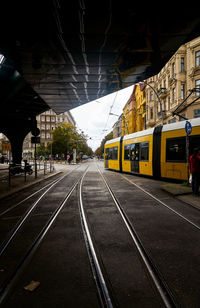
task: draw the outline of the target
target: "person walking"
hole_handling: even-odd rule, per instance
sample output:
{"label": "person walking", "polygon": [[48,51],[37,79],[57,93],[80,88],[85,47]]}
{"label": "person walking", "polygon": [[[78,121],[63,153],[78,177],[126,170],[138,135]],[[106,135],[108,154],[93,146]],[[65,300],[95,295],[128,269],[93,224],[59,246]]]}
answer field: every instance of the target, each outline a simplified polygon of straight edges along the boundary
{"label": "person walking", "polygon": [[190,171],[192,175],[192,191],[194,195],[198,195],[199,194],[200,176],[200,149],[194,149],[193,153],[190,157]]}

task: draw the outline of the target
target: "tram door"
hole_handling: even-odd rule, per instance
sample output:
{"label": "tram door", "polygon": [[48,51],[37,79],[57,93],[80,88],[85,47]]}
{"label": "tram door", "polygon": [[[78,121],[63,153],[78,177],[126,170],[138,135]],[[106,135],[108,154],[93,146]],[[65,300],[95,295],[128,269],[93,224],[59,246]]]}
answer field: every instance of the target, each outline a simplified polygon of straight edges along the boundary
{"label": "tram door", "polygon": [[131,172],[138,173],[139,173],[139,143],[134,143],[136,144],[131,144],[130,147],[130,152],[131,168]]}

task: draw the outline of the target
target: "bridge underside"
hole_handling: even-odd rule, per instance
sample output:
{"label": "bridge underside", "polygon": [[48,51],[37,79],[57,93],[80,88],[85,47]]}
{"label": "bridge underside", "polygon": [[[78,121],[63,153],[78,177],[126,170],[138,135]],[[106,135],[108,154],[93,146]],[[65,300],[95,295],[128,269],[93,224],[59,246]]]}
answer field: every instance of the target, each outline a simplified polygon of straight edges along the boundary
{"label": "bridge underside", "polygon": [[0,130],[5,132],[11,124],[20,121],[28,121],[32,123],[36,115],[51,108],[58,114],[76,107],[126,87],[158,73],[178,48],[184,43],[198,36],[200,32],[200,21],[198,10],[191,15],[180,8],[157,6],[152,2],[148,4],[125,0],[121,2],[110,0],[93,1],[85,0],[48,0],[12,1],[7,0],[1,7],[2,15],[0,21],[1,28],[0,53],[5,57],[0,64]]}

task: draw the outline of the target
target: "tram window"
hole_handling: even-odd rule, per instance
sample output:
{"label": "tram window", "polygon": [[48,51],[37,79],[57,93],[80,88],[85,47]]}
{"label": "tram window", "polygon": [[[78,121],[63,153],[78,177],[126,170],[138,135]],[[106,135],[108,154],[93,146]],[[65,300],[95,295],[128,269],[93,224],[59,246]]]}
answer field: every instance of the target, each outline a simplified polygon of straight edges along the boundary
{"label": "tram window", "polygon": [[133,161],[139,161],[139,143],[135,143],[137,144],[131,144],[130,147],[130,160]]}
{"label": "tram window", "polygon": [[189,136],[189,146],[190,144],[189,148],[189,152],[191,156],[192,155],[195,148],[199,148],[200,144],[200,135],[196,135],[192,136]]}
{"label": "tram window", "polygon": [[140,143],[140,160],[143,161],[148,161],[149,159],[149,142],[143,142],[145,143]]}
{"label": "tram window", "polygon": [[113,155],[112,159],[115,160],[119,159],[118,158],[118,147],[114,147],[113,150]]}
{"label": "tram window", "polygon": [[177,162],[175,161],[181,162],[185,162],[186,160],[186,142],[185,138],[179,137],[181,138],[171,138],[166,140],[166,161],[172,161]]}
{"label": "tram window", "polygon": [[124,148],[124,160],[130,160],[130,145],[125,145]]}
{"label": "tram window", "polygon": [[111,160],[112,160],[113,154],[113,148],[109,148],[109,152],[108,159]]}
{"label": "tram window", "polygon": [[109,148],[106,148],[105,153],[105,160],[108,160],[109,154]]}

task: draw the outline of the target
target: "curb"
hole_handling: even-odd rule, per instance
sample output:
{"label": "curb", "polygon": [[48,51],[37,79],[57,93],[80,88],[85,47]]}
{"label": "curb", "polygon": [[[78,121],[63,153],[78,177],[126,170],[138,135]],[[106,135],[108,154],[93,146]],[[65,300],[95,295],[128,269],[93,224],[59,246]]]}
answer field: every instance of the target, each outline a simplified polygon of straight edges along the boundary
{"label": "curb", "polygon": [[60,171],[59,171],[57,172],[52,174],[44,178],[36,180],[23,186],[24,187],[19,187],[13,190],[14,191],[9,191],[0,196],[0,200],[1,200],[16,193],[28,188],[34,185],[41,183],[41,182],[57,175],[64,172]]}

